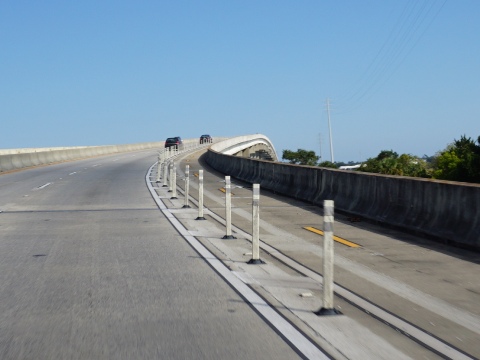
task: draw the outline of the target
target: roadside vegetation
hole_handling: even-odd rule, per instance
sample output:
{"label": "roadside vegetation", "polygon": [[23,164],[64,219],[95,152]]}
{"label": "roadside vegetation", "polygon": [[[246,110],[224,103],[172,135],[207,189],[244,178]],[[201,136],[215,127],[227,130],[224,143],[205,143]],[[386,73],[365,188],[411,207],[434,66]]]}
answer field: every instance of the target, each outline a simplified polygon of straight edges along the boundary
{"label": "roadside vegetation", "polygon": [[[480,135],[476,141],[464,135],[459,140],[455,140],[444,149],[438,152],[433,156],[427,156],[419,157],[409,154],[399,154],[392,150],[382,150],[376,157],[368,159],[359,165],[355,171],[404,176],[439,179],[444,180],[475,183],[480,183]],[[351,161],[347,163],[325,161],[319,162],[320,157],[316,155],[314,151],[309,151],[302,149],[298,149],[297,151],[283,150],[282,159],[291,164],[295,164],[333,168],[340,168],[343,166],[351,166],[359,163]]]}

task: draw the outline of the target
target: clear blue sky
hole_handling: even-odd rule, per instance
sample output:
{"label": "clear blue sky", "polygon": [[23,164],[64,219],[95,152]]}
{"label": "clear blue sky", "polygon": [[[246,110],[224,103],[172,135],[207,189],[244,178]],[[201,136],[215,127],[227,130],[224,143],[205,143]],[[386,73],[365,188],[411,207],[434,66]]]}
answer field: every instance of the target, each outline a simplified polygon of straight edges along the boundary
{"label": "clear blue sky", "polygon": [[123,1],[119,0],[45,1],[2,0],[0,4],[0,148],[99,145],[162,141],[167,137],[179,135],[186,140],[208,133],[215,137],[262,133],[270,138],[280,156],[283,150],[311,149],[330,161],[329,133],[326,100],[330,98],[330,113],[335,161],[356,161],[376,156],[382,149],[421,156],[434,154],[462,135],[476,139],[480,134],[480,0],[413,0],[287,1],[281,0]]}

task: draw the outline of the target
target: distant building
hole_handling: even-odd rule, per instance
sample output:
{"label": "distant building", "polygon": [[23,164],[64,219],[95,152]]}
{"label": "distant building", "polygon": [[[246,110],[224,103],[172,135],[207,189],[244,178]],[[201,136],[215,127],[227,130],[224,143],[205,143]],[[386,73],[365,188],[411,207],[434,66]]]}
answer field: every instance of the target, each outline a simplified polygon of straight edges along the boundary
{"label": "distant building", "polygon": [[361,164],[356,164],[356,165],[340,166],[339,169],[342,170],[351,170],[360,168]]}

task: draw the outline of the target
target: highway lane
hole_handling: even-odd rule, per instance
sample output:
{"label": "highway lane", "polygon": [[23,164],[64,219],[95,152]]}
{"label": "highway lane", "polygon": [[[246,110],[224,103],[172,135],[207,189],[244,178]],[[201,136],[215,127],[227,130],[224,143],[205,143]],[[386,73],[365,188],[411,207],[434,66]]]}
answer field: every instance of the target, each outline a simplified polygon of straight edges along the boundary
{"label": "highway lane", "polygon": [[155,151],[143,151],[95,158],[0,174],[0,359],[194,359],[290,359],[301,358],[298,352],[280,337],[184,240],[161,213],[145,186],[145,172],[156,159]]}

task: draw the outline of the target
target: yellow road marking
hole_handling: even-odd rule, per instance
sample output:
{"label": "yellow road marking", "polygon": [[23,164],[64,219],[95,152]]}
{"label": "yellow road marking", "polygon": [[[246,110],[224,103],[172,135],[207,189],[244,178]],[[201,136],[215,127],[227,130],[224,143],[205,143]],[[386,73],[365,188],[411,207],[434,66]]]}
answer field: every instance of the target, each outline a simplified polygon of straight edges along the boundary
{"label": "yellow road marking", "polygon": [[[226,189],[222,187],[222,188],[219,189],[221,192],[226,193]],[[231,193],[232,197],[234,194],[232,191]]]}
{"label": "yellow road marking", "polygon": [[[361,247],[361,245],[354,243],[339,237],[334,235],[332,239],[347,246],[355,248]],[[323,236],[324,234],[324,232],[314,227],[304,227],[304,229],[315,233]]]}

